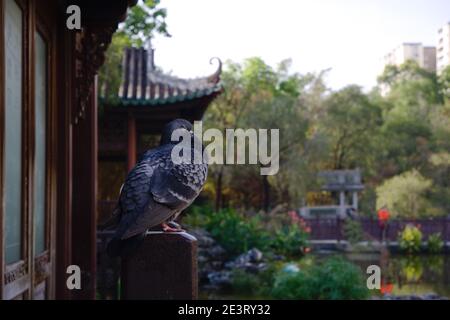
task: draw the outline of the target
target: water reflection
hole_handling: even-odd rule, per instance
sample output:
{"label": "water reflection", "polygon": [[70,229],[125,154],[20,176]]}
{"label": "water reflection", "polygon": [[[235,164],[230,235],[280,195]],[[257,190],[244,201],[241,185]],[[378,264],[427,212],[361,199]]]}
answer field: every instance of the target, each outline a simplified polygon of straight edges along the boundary
{"label": "water reflection", "polygon": [[358,265],[364,270],[370,265],[375,264],[381,266],[382,276],[382,283],[386,286],[391,285],[393,295],[421,295],[431,293],[450,298],[450,255],[421,255],[377,254],[352,254],[344,255],[347,259]]}

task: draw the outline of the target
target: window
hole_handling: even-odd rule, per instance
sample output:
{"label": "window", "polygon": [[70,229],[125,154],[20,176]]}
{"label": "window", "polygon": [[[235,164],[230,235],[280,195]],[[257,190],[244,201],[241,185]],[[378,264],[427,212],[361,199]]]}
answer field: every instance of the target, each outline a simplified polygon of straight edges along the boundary
{"label": "window", "polygon": [[14,0],[8,0],[4,2],[5,13],[4,18],[5,60],[5,147],[5,162],[4,166],[5,178],[5,227],[6,231],[5,244],[5,261],[7,265],[21,259],[22,217],[22,191],[21,189],[22,183],[22,107],[23,63],[22,58],[23,46],[22,42],[23,34],[23,12]]}
{"label": "window", "polygon": [[46,204],[46,133],[47,95],[47,46],[42,36],[37,31],[35,34],[35,159],[34,182],[34,206],[33,210],[34,216],[34,244],[35,256],[45,251]]}

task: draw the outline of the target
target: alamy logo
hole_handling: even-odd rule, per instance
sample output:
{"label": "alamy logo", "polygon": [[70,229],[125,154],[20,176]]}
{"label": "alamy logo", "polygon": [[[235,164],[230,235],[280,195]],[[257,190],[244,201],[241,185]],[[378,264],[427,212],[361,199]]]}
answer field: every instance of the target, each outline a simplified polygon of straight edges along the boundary
{"label": "alamy logo", "polygon": [[66,273],[71,275],[67,277],[66,285],[69,290],[71,290],[75,289],[80,290],[81,288],[81,270],[79,266],[77,265],[69,265],[66,270]]}
{"label": "alamy logo", "polygon": [[[198,164],[202,163],[215,164],[248,164],[261,166],[260,175],[275,175],[279,170],[279,129],[225,129],[225,138],[221,130],[213,128],[208,129],[203,133],[202,121],[194,121],[194,132],[190,132],[185,129],[178,129],[173,132],[171,138],[172,142],[178,142],[172,151],[171,158],[173,162],[177,164],[184,163],[191,163]],[[202,142],[209,142],[203,150],[202,146]],[[270,134],[270,154],[269,151],[269,132]]]}
{"label": "alamy logo", "polygon": [[379,266],[375,265],[371,265],[367,267],[367,269],[366,273],[371,275],[367,278],[366,286],[367,285],[368,290],[375,290],[375,289],[379,290],[381,287],[381,269]]}
{"label": "alamy logo", "polygon": [[81,28],[81,10],[79,6],[75,5],[71,5],[67,7],[66,12],[66,13],[71,15],[66,19],[66,27],[70,30],[80,30]]}

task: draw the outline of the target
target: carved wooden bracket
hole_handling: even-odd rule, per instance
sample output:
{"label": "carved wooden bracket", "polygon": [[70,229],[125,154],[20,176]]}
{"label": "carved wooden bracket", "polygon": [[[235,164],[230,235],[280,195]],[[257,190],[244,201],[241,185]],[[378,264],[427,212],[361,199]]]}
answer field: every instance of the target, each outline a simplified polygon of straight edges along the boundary
{"label": "carved wooden bracket", "polygon": [[113,34],[117,28],[117,24],[113,26],[88,26],[83,28],[80,32],[76,33],[75,46],[75,78],[76,102],[73,109],[73,124],[78,124],[81,119],[84,119],[86,110],[92,93],[92,88],[97,72],[104,62],[105,58],[105,53],[112,39]]}
{"label": "carved wooden bracket", "polygon": [[35,256],[34,284],[36,285],[43,281],[50,275],[51,271],[51,264],[48,250],[42,254],[36,257]]}

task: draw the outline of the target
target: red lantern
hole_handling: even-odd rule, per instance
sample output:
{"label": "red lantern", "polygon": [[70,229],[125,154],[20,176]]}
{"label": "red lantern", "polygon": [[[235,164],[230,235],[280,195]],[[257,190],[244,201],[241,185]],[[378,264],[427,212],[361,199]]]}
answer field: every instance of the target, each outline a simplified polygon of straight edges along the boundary
{"label": "red lantern", "polygon": [[382,222],[387,222],[389,219],[390,218],[390,214],[388,210],[383,208],[378,211],[378,219]]}

